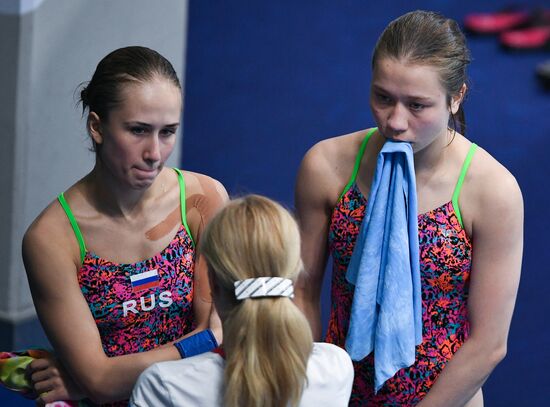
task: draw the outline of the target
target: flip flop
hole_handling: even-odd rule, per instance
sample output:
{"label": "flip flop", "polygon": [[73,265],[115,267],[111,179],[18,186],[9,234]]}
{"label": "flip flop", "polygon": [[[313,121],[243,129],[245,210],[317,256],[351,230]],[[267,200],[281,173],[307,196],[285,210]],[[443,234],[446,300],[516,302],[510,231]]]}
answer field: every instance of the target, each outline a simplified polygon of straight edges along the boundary
{"label": "flip flop", "polygon": [[550,24],[547,26],[542,26],[510,31],[500,34],[500,42],[502,46],[508,49],[521,51],[522,50],[528,51],[533,50],[550,50]]}
{"label": "flip flop", "polygon": [[532,17],[532,13],[526,10],[508,9],[492,13],[472,13],[467,15],[464,20],[464,28],[471,33],[480,34],[495,34],[512,29],[518,28],[529,23]]}

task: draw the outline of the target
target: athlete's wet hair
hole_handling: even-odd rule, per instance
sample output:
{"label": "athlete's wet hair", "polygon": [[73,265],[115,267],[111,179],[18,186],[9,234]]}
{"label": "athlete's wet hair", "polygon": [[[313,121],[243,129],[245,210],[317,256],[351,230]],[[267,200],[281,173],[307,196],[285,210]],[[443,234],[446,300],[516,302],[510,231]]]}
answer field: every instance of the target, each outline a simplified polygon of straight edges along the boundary
{"label": "athlete's wet hair", "polygon": [[[112,51],[100,61],[90,81],[81,87],[80,96],[83,114],[93,112],[97,114],[101,120],[108,121],[110,111],[123,103],[122,90],[127,84],[148,81],[158,77],[165,78],[174,84],[177,88],[181,89],[180,82],[172,65],[168,60],[156,51],[142,46],[129,46]],[[94,144],[94,152],[96,147]]]}
{"label": "athlete's wet hair", "polygon": [[[447,94],[447,103],[450,109],[452,97],[458,95],[462,88],[468,81],[466,69],[471,60],[470,52],[467,47],[465,37],[456,21],[445,17],[438,13],[427,11],[412,11],[390,22],[378,40],[373,53],[372,64],[373,70],[378,60],[389,57],[415,64],[433,66],[439,71],[440,81]],[[451,114],[449,126],[465,135],[466,126],[462,102],[456,114]]]}

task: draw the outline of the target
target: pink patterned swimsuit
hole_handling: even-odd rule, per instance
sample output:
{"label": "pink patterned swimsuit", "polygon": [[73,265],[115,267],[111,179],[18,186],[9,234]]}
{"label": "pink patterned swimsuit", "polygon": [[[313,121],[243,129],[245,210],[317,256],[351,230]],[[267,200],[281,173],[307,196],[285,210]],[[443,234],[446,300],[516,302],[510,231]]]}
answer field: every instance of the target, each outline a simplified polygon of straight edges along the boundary
{"label": "pink patterned swimsuit", "polygon": [[[192,311],[194,251],[191,239],[182,224],[171,244],[152,258],[132,264],[118,264],[100,258],[91,252],[87,252],[78,275],[79,284],[97,325],[105,353],[109,356],[115,356],[146,351],[179,338],[192,330],[193,318]],[[149,288],[133,288],[131,278],[154,270],[153,283]]]}
{"label": "pink patterned swimsuit", "polygon": [[[448,361],[468,337],[469,329],[467,305],[472,248],[471,242],[462,226],[457,203],[460,188],[475,148],[473,144],[463,166],[460,178],[451,201],[418,217],[420,252],[420,265],[422,292],[423,342],[416,349],[416,362],[410,367],[399,370],[396,375],[387,381],[378,393],[374,394],[374,357],[372,353],[360,362],[354,362],[355,376],[350,405],[397,406],[413,406],[422,400]],[[351,179],[333,211],[330,223],[328,240],[329,250],[333,259],[333,267],[331,293],[331,309],[326,341],[344,347],[348,328],[354,287],[346,281],[345,275],[367,206],[367,199],[360,191],[355,182],[358,167],[357,163]],[[357,162],[361,160],[367,142],[373,132],[369,132],[358,155]]]}
{"label": "pink patterned swimsuit", "polygon": [[82,262],[78,275],[78,279],[82,293],[88,304],[99,331],[104,351],[110,357],[146,351],[179,338],[193,329],[193,316],[192,309],[195,248],[185,217],[185,186],[182,173],[177,170],[180,188],[182,223],[174,238],[166,248],[151,258],[132,264],[118,264],[101,258],[86,250],[83,239],[75,219],[63,195],[58,197],[70,221],[80,246]]}

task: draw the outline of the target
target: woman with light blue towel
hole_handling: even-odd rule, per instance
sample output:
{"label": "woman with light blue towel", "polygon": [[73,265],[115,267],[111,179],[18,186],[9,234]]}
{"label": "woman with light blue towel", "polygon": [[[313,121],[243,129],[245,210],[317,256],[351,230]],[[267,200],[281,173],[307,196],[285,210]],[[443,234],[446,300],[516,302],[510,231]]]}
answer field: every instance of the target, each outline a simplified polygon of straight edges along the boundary
{"label": "woman with light blue towel", "polygon": [[326,341],[345,348],[355,362],[355,379],[350,405],[483,406],[481,386],[506,354],[507,338],[519,283],[523,242],[523,198],[515,178],[487,152],[466,138],[463,102],[468,89],[466,69],[471,59],[464,36],[456,22],[433,12],[415,11],[391,21],[378,40],[373,54],[370,105],[377,127],[321,141],[309,150],[302,162],[296,183],[296,207],[302,235],[302,250],[306,271],[297,283],[297,300],[308,317],[316,339],[321,339],[320,294],[325,267],[329,254],[333,259],[330,315]]}

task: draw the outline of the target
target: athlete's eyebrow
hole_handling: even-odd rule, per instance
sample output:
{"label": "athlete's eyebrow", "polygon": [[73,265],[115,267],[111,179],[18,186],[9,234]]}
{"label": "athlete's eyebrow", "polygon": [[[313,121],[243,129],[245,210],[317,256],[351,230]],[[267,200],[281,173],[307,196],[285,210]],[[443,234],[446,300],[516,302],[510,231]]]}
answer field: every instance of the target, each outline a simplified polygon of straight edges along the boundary
{"label": "athlete's eyebrow", "polygon": [[[129,121],[124,124],[128,126],[137,125],[147,127],[152,127],[154,126],[148,123],[137,121]],[[180,122],[176,122],[176,123],[167,124],[162,126],[163,127],[178,127],[180,124]]]}
{"label": "athlete's eyebrow", "polygon": [[[407,100],[408,99],[413,99],[417,101],[429,102],[433,102],[433,98],[429,97],[429,96],[415,95],[406,95]],[[383,93],[385,94],[392,95],[392,92],[391,92],[380,86],[375,84],[372,84],[372,90],[379,93]]]}

